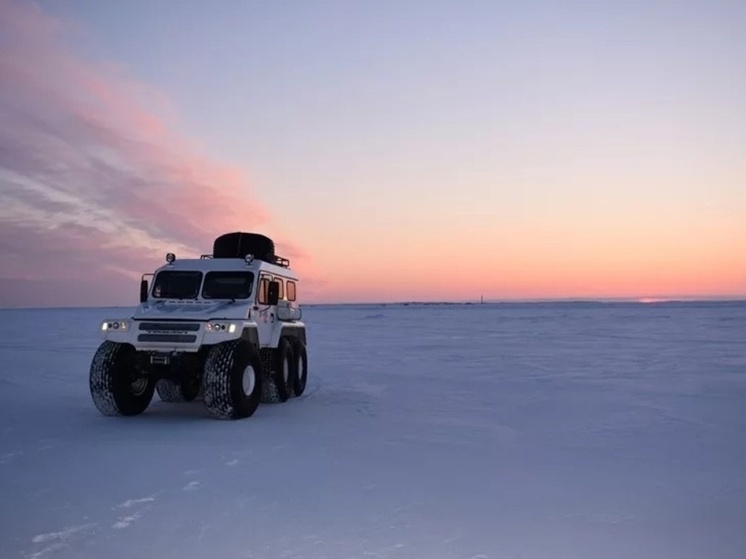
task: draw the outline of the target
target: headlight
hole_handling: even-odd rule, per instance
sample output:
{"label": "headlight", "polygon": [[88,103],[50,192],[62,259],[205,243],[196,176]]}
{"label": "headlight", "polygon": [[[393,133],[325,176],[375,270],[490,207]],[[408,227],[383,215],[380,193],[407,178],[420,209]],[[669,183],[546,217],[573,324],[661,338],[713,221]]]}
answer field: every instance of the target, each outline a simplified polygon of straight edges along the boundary
{"label": "headlight", "polygon": [[228,322],[211,322],[205,325],[205,332],[223,332],[234,333],[236,330],[236,324]]}
{"label": "headlight", "polygon": [[101,328],[103,332],[112,330],[117,331],[127,331],[129,327],[128,322],[124,320],[117,320],[113,321],[106,321],[102,323]]}

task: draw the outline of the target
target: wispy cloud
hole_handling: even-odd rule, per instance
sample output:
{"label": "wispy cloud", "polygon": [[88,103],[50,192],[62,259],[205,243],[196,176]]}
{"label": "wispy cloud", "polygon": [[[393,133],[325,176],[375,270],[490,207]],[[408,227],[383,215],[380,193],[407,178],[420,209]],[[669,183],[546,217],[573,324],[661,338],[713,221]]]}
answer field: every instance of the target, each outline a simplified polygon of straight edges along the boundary
{"label": "wispy cloud", "polygon": [[[161,259],[166,249],[192,255],[210,250],[213,237],[225,231],[261,229],[269,221],[269,213],[257,202],[242,171],[204,157],[195,146],[177,132],[167,99],[154,89],[131,78],[114,65],[82,59],[65,42],[66,25],[25,1],[0,0],[0,192],[3,201],[0,207],[0,283],[0,306],[51,304],[128,304],[135,290],[126,271],[146,271]],[[109,290],[91,289],[90,283],[109,285]],[[29,300],[28,285],[38,286]],[[299,249],[284,245],[288,251],[301,255]],[[102,299],[92,300],[88,295],[94,292]],[[58,289],[64,279],[68,290]]]}

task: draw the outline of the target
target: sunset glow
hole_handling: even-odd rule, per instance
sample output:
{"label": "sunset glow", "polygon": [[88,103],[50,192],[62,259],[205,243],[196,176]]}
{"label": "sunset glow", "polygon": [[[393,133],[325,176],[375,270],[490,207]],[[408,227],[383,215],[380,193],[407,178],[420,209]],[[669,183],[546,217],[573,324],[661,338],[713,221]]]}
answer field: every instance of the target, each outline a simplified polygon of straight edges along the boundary
{"label": "sunset glow", "polygon": [[675,15],[662,7],[604,3],[588,13],[581,4],[520,6],[404,3],[266,5],[151,7],[138,3],[0,0],[0,306],[130,305],[136,301],[139,275],[160,264],[167,251],[184,257],[209,252],[216,236],[227,231],[257,231],[271,236],[302,278],[302,300],[307,303],[569,299],[624,299],[652,302],[680,298],[746,298],[746,146],[745,8],[736,2],[682,3]]}

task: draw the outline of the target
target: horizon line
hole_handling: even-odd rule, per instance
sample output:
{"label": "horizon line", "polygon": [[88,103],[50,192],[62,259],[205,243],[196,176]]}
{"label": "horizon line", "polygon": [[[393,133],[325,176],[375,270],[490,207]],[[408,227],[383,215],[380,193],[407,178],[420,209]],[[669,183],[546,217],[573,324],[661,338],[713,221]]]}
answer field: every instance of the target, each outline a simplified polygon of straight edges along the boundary
{"label": "horizon line", "polygon": [[[562,298],[491,299],[443,300],[412,300],[352,302],[348,301],[328,302],[316,302],[300,303],[300,307],[365,306],[398,306],[421,305],[472,305],[476,306],[484,304],[495,305],[544,304],[627,304],[650,305],[678,303],[746,303],[746,295],[740,296],[692,296],[670,297],[617,297],[595,298],[570,297]],[[122,308],[131,309],[137,308],[137,304],[123,305],[103,306],[99,305],[85,306],[32,306],[0,307],[0,311],[17,310],[66,310]]]}

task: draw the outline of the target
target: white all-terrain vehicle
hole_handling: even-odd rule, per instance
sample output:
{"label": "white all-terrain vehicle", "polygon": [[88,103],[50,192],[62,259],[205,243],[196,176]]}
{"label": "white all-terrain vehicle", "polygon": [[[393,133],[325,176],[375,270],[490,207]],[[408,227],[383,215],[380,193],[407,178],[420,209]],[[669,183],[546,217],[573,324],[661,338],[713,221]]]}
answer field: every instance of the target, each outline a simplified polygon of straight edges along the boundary
{"label": "white all-terrain vehicle", "polygon": [[237,232],[223,234],[213,241],[213,254],[179,261],[173,253],[166,254],[167,263],[152,274],[143,275],[140,290],[140,304],[130,317],[103,321],[100,327],[104,340],[93,357],[89,379],[91,396],[98,410],[105,415],[138,415],[148,407],[156,391],[164,402],[191,401],[201,395],[210,416],[222,419],[237,419],[252,416],[260,402],[277,403],[302,395],[306,386],[308,371],[306,332],[297,300],[299,280],[286,259],[275,255],[274,242],[263,234]]}

